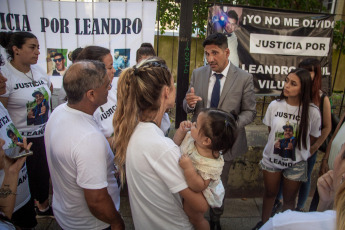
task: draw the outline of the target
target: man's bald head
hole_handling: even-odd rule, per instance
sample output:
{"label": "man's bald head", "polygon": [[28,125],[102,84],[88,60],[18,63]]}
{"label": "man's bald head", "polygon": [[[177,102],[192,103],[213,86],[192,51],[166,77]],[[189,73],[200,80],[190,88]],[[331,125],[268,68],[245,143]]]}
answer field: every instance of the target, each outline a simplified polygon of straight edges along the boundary
{"label": "man's bald head", "polygon": [[66,92],[69,104],[75,104],[81,101],[88,90],[98,88],[103,85],[104,81],[107,77],[106,73],[106,69],[104,63],[97,61],[85,60],[72,64],[65,73],[63,79],[63,86]]}

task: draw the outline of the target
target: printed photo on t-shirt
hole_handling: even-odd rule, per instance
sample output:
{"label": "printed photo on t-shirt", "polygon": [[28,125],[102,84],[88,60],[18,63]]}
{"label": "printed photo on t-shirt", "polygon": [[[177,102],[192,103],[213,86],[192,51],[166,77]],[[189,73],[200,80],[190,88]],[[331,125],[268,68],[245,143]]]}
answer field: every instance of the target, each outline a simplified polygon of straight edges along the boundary
{"label": "printed photo on t-shirt", "polygon": [[296,156],[295,151],[297,141],[296,138],[296,128],[297,128],[296,124],[290,124],[288,120],[285,125],[281,128],[283,128],[283,132],[276,131],[275,135],[274,154],[276,154],[282,157],[282,158],[286,158],[290,159],[294,161],[296,160]]}
{"label": "printed photo on t-shirt", "polygon": [[9,144],[10,145],[5,147],[6,149],[15,147],[16,145],[17,147],[17,143],[20,142],[22,143],[23,142],[23,138],[22,137],[16,128],[13,123],[12,123],[8,125],[6,129],[7,135],[11,140],[11,143]]}
{"label": "printed photo on t-shirt", "polygon": [[33,92],[32,97],[34,98],[33,101],[29,101],[26,105],[27,109],[27,125],[39,125],[44,124],[46,123],[48,119],[49,109],[49,95],[45,88],[44,87],[40,87]]}

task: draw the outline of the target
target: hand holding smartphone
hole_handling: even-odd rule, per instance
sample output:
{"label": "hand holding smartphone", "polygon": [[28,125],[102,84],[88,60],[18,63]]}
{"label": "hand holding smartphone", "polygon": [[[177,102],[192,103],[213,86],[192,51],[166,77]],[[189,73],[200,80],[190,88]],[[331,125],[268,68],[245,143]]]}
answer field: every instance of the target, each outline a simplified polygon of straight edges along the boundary
{"label": "hand holding smartphone", "polygon": [[27,144],[27,140],[24,136],[23,141],[23,143],[19,142],[15,143],[17,144],[17,146],[5,150],[5,155],[10,158],[12,159],[16,159],[27,156],[33,155],[33,153],[30,149],[32,145],[32,143]]}
{"label": "hand holding smartphone", "polygon": [[5,155],[8,157],[12,159],[19,159],[17,158],[33,155],[33,152],[31,150],[27,150],[20,148],[22,147],[16,146],[15,147],[8,149],[5,150]]}

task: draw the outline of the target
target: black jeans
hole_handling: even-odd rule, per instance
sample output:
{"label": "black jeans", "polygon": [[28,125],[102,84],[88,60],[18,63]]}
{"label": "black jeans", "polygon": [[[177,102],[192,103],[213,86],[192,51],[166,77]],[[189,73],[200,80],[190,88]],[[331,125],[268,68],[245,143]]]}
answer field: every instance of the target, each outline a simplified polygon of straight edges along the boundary
{"label": "black jeans", "polygon": [[29,184],[30,190],[32,197],[41,203],[48,199],[49,195],[49,183],[50,175],[47,160],[44,139],[43,135],[42,137],[32,138],[27,138],[27,143],[33,142],[31,149],[33,151],[33,155],[27,157],[26,161],[29,180]]}

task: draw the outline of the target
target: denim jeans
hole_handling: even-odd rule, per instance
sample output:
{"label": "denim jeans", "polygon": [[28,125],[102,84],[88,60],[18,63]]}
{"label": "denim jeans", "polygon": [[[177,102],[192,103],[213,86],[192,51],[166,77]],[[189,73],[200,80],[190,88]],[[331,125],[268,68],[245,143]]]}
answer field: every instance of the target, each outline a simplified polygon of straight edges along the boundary
{"label": "denim jeans", "polygon": [[[308,197],[310,191],[311,177],[311,176],[316,160],[318,150],[307,160],[307,175],[308,179],[307,182],[302,182],[302,183],[299,190],[298,199],[297,208],[303,208],[305,204]],[[276,199],[282,200],[282,182],[281,182],[279,191]]]}
{"label": "denim jeans", "polygon": [[311,179],[311,175],[316,161],[317,153],[319,151],[317,151],[307,160],[308,164],[307,174],[308,178],[307,182],[304,182],[301,184],[298,196],[297,208],[298,208],[302,209],[304,206],[308,197],[310,191]]}

